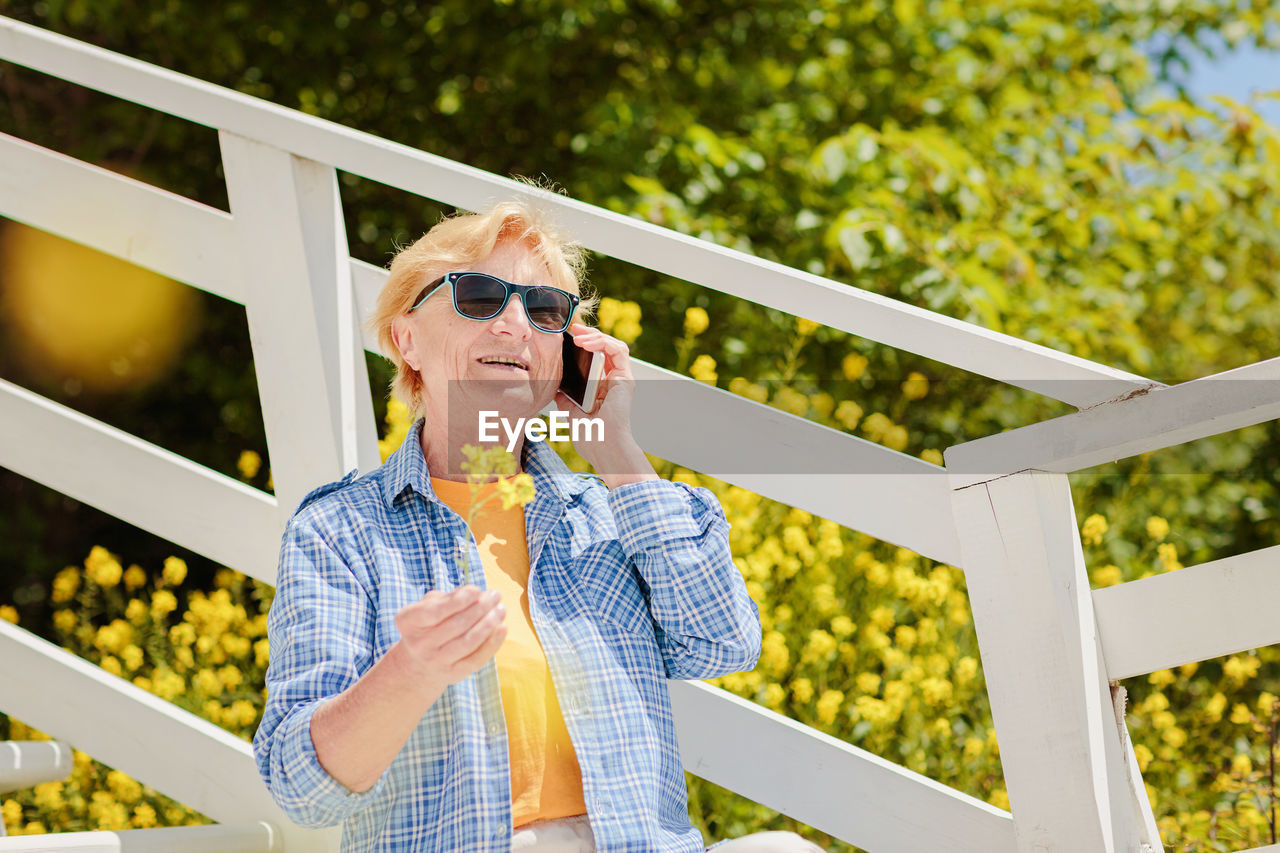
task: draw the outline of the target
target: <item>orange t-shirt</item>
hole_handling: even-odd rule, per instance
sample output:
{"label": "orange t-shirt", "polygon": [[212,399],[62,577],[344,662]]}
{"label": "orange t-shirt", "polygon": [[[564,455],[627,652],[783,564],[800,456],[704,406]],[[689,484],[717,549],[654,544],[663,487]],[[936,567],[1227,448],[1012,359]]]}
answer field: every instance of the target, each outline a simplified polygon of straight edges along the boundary
{"label": "orange t-shirt", "polygon": [[[504,510],[494,484],[484,484],[475,496],[480,506],[470,524],[478,546],[488,588],[499,590],[507,610],[505,621],[509,633],[495,656],[508,734],[513,815],[513,824],[517,827],[532,821],[586,814],[579,766],[560,708],[546,659],[531,620],[527,592],[530,569],[523,508],[519,506]],[[436,496],[466,520],[473,498],[470,483],[430,478]]]}

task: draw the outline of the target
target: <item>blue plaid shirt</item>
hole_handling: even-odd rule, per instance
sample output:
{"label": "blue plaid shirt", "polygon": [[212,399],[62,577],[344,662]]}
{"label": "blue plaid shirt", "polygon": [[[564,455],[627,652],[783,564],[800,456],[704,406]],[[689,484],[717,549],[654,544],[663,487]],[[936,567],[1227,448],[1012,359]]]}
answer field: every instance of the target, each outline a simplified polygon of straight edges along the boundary
{"label": "blue plaid shirt", "polygon": [[[307,495],[290,521],[283,537],[276,596],[269,614],[268,700],[253,746],[259,769],[277,803],[298,824],[315,827],[342,824],[343,851],[509,851],[513,831],[506,727],[494,661],[445,691],[371,790],[353,794],[320,767],[310,735],[310,719],[320,703],[350,687],[398,638],[395,613],[433,589],[450,589],[464,583],[455,557],[460,540],[477,568],[480,559],[465,522],[434,495],[420,444],[421,420],[383,466],[357,480],[354,472]],[[530,609],[582,772],[584,796],[598,851],[702,851],[705,843],[689,820],[686,789],[667,691],[667,679],[699,679],[750,669],[760,654],[759,615],[731,558],[724,512],[711,492],[683,484],[652,480],[608,489],[598,480],[571,473],[549,445],[528,443],[523,466],[535,480],[536,498],[526,509]],[[483,571],[472,571],[472,582],[483,585]]]}

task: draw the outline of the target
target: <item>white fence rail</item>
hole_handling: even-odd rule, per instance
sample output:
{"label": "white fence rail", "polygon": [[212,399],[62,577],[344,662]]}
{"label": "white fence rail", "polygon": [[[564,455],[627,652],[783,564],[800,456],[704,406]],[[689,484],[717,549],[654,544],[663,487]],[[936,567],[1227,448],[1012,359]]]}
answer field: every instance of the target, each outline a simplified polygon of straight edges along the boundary
{"label": "white fence rail", "polygon": [[81,853],[216,853],[280,853],[284,850],[278,833],[270,824],[256,823],[119,831],[97,831],[0,838],[0,853],[61,853],[66,850]]}
{"label": "white fence rail", "polygon": [[1280,418],[1280,356],[1169,387],[1153,387],[1100,406],[950,447],[943,455],[958,487],[1023,470],[1034,469],[1061,472],[1072,472]]}
{"label": "white fence rail", "polygon": [[1092,592],[1107,670],[1112,679],[1121,679],[1280,643],[1280,619],[1276,618],[1275,602],[1280,601],[1280,546],[1273,546]]}
{"label": "white fence rail", "polygon": [[290,851],[338,850],[337,830],[314,831],[295,826],[273,803],[259,777],[249,743],[208,722],[17,627],[0,620],[0,711],[29,723],[213,819],[224,823],[266,822]]}
{"label": "white fence rail", "polygon": [[73,771],[72,750],[64,744],[53,741],[0,741],[0,793],[5,793],[51,781],[65,779]]}
{"label": "white fence rail", "polygon": [[950,853],[1003,853],[1015,850],[1014,827],[1009,813],[712,686],[699,683],[671,682],[670,691],[685,768],[692,773],[740,793],[818,829],[872,851],[946,851]]}
{"label": "white fence rail", "polygon": [[[870,851],[1123,851],[1162,848],[1111,685],[1115,679],[1279,640],[1262,605],[1276,589],[1274,548],[1096,592],[1089,591],[1066,472],[1280,417],[1280,358],[1171,387],[558,196],[0,17],[0,58],[219,130],[231,206],[230,214],[0,134],[0,215],[50,231],[246,305],[277,497],[269,496],[10,384],[0,382],[0,464],[219,561],[272,582],[282,521],[304,491],[355,467],[376,466],[376,441],[362,351],[378,349],[357,323],[369,310],[386,273],[349,257],[335,170],[346,171],[455,206],[476,210],[501,197],[533,194],[592,250],[1074,404],[1084,411],[947,449],[945,470],[642,363],[635,374],[672,381],[644,383],[635,427],[642,445],[661,456],[965,569],[1013,815],[705,685],[671,684],[686,767]],[[291,850],[334,849],[337,834],[298,830],[275,809],[256,775],[246,743],[14,627],[0,623],[0,707],[221,821],[275,826],[270,843]],[[728,444],[673,432],[660,413],[673,407],[695,410]],[[822,459],[840,459],[843,474],[745,472],[739,460],[767,445],[782,471],[817,471]],[[1192,606],[1205,628],[1170,636],[1168,613]],[[74,191],[77,206],[52,201]],[[100,714],[77,713],[91,701]]]}
{"label": "white fence rail", "polygon": [[5,198],[5,216],[77,242],[243,305],[245,298],[244,284],[235,267],[237,256],[234,245],[231,216],[225,212],[4,134],[0,134],[0,190]]}
{"label": "white fence rail", "polygon": [[276,498],[6,381],[0,379],[0,433],[6,437],[0,448],[0,465],[46,485],[187,548],[273,584],[281,531]]}

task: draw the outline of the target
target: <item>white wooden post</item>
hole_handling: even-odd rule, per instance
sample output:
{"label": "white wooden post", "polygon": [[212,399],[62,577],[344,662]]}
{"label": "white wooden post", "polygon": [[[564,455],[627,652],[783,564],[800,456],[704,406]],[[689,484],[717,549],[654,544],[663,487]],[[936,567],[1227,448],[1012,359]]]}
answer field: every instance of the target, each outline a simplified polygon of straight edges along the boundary
{"label": "white wooden post", "polygon": [[1018,843],[1021,853],[1122,853],[1162,849],[1149,808],[1136,766],[1120,730],[1100,650],[1088,580],[1066,474],[1030,470],[954,490],[953,503],[970,597]]}
{"label": "white wooden post", "polygon": [[316,486],[337,478],[352,468],[371,469],[379,463],[370,395],[351,289],[349,256],[334,169],[222,130],[220,139],[242,275],[245,280],[245,301],[276,493],[283,516],[290,515],[303,495]]}

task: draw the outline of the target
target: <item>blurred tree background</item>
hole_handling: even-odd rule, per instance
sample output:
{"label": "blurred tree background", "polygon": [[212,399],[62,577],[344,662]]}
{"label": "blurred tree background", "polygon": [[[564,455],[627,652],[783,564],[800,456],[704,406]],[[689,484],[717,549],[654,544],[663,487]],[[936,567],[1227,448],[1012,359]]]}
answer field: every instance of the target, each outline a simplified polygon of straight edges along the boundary
{"label": "blurred tree background", "polygon": [[[1172,384],[1272,356],[1280,327],[1280,134],[1243,103],[1209,110],[1166,91],[1179,63],[1211,40],[1280,50],[1280,8],[1269,2],[957,0],[642,2],[318,2],[289,8],[258,3],[113,0],[0,0],[1,14],[500,174],[551,177],[572,196],[865,289]],[[969,623],[953,618],[963,576],[889,547],[721,490],[743,532],[735,545],[774,640],[758,679],[724,686],[990,800],[1006,805],[983,693]],[[261,488],[269,488],[269,465],[242,307],[59,248],[68,286],[37,288],[30,257],[51,253],[39,234],[0,226],[0,375]],[[635,355],[934,462],[950,444],[1070,411],[1070,407],[604,257],[591,266],[604,325],[625,329]],[[1276,543],[1280,429],[1272,423],[1076,475],[1072,483],[1095,585],[1118,582]],[[1264,650],[1132,681],[1131,728],[1170,848],[1222,851],[1266,840],[1262,776],[1280,655]],[[0,130],[226,209],[215,133],[12,65],[0,64]],[[148,568],[182,557],[189,591],[215,589],[218,566],[14,475],[0,470],[0,598],[26,626],[62,640],[51,578],[101,545]],[[346,174],[342,192],[352,255],[378,265],[437,221],[443,206]],[[707,785],[691,792],[709,834],[742,829],[762,815]],[[369,357],[380,420],[385,413],[386,364]],[[111,307],[135,326],[107,342]],[[814,684],[840,660],[842,683]],[[93,655],[85,632],[75,647]]]}

